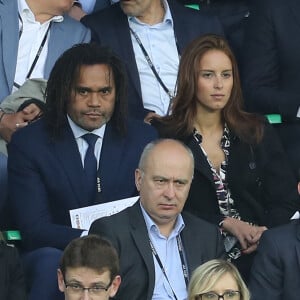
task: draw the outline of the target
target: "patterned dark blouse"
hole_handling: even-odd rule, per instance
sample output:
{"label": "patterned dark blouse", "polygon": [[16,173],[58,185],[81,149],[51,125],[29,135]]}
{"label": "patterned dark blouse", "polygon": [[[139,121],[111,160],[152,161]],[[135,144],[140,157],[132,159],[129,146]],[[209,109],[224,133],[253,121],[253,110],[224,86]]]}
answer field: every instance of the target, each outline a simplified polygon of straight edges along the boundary
{"label": "patterned dark blouse", "polygon": [[[207,154],[201,145],[202,141],[202,136],[195,128],[193,134],[194,138],[198,144],[206,158],[210,167],[213,177],[215,185],[216,193],[219,206],[220,212],[224,217],[230,217],[235,218],[241,220],[240,216],[235,206],[234,199],[232,199],[230,191],[228,187],[226,175],[228,163],[229,151],[230,145],[229,130],[225,123],[223,134],[221,140],[221,147],[225,155],[225,160],[221,164],[219,172],[214,168],[207,155]],[[224,243],[227,254],[230,259],[236,259],[241,256],[241,248],[236,237],[233,236],[229,233],[223,230],[222,231],[222,235],[224,239]]]}

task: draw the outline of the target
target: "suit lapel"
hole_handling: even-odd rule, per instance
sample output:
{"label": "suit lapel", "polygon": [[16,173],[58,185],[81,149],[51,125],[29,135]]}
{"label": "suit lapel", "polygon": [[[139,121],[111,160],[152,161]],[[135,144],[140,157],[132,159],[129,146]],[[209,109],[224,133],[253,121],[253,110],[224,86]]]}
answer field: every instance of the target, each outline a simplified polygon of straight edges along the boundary
{"label": "suit lapel", "polygon": [[187,263],[189,277],[190,277],[195,268],[199,265],[199,261],[200,261],[204,260],[200,257],[203,255],[199,251],[199,247],[192,247],[188,246],[188,247],[185,245],[192,245],[195,240],[195,236],[193,232],[190,230],[191,224],[190,226],[189,221],[187,216],[183,211],[182,215],[185,225],[185,227],[182,232],[181,235],[185,256]]}
{"label": "suit lapel", "polygon": [[191,150],[194,156],[195,165],[195,169],[202,174],[213,184],[214,184],[214,182],[211,170],[206,158],[200,147],[193,137],[192,134],[188,139],[186,143],[187,145]]}
{"label": "suit lapel", "polygon": [[77,207],[81,207],[89,205],[89,200],[85,198],[85,192],[84,182],[85,180],[80,155],[77,144],[69,125],[67,125],[63,134],[62,138],[58,140],[53,143],[54,152],[63,168],[65,172],[67,180],[68,180],[74,192],[75,198],[76,204],[77,202]]}
{"label": "suit lapel", "polygon": [[115,30],[114,35],[119,46],[114,49],[118,49],[122,54],[121,56],[128,66],[127,69],[128,75],[131,79],[134,86],[137,91],[139,96],[142,97],[141,89],[140,84],[140,79],[138,75],[139,74],[136,63],[135,56],[132,44],[131,36],[129,28],[127,16],[123,12],[120,7],[119,3],[117,3],[118,9],[116,17],[114,21],[115,24],[114,28]]}
{"label": "suit lapel", "polygon": [[147,299],[151,299],[155,283],[155,271],[153,258],[149,242],[148,234],[145,222],[142,213],[140,206],[140,201],[137,201],[132,207],[129,212],[131,224],[130,223],[132,237],[136,244],[136,246],[142,257],[146,266],[149,278],[148,290],[147,295]]}
{"label": "suit lapel", "polygon": [[16,65],[18,49],[18,38],[19,34],[18,21],[18,11],[17,0],[5,0],[0,2],[0,19],[2,31],[1,30],[2,39],[0,42],[2,46],[3,57],[1,58],[3,62],[6,76],[9,87],[13,83],[15,74]]}
{"label": "suit lapel", "polygon": [[[177,40],[177,44],[179,49],[180,54],[181,54],[184,47],[187,43],[185,40],[186,35],[187,35],[185,31],[182,27],[184,20],[185,19],[181,20],[182,11],[182,7],[180,12],[179,10],[178,12],[178,7],[176,2],[174,1],[168,1],[168,3],[171,13],[173,21],[174,31],[175,36]],[[176,25],[178,24],[179,26]]]}
{"label": "suit lapel", "polygon": [[[99,168],[100,168],[100,176],[102,184],[102,192],[104,200],[106,195],[110,193],[106,188],[109,184],[109,182],[114,178],[114,174],[117,174],[123,155],[123,151],[125,151],[126,143],[126,137],[120,137],[117,133],[112,127],[109,121],[106,126],[101,152]],[[114,186],[118,186],[118,182],[116,182]],[[114,180],[117,180],[118,176],[116,176]]]}
{"label": "suit lapel", "polygon": [[56,41],[60,41],[62,39],[64,30],[63,22],[52,22],[51,29],[50,27],[50,32],[48,46],[48,53],[45,64],[45,69],[44,74],[46,78],[48,78],[52,68],[54,65],[57,59],[62,53],[65,49],[65,47],[62,48],[58,42]]}
{"label": "suit lapel", "polygon": [[297,257],[297,262],[294,263],[298,263],[299,266],[300,264],[300,220],[297,220],[298,223],[296,227],[296,237],[297,241],[296,245],[296,249],[295,249]]}
{"label": "suit lapel", "polygon": [[284,5],[289,5],[290,14],[295,18],[293,19],[296,24],[300,27],[300,20],[299,16],[300,6],[300,1],[298,0],[293,0],[289,1],[290,3],[291,4],[286,4]]}

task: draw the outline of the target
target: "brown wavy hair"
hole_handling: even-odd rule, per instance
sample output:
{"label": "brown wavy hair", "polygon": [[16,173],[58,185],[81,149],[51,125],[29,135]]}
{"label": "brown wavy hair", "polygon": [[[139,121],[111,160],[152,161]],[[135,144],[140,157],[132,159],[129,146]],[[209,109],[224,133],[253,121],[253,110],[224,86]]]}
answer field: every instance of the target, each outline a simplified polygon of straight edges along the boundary
{"label": "brown wavy hair", "polygon": [[243,99],[238,67],[236,59],[226,40],[221,36],[209,34],[200,37],[192,41],[184,50],[180,61],[177,82],[176,96],[173,100],[172,107],[172,115],[155,120],[162,129],[163,135],[174,136],[181,139],[185,139],[193,132],[194,126],[194,122],[197,112],[197,86],[199,71],[199,65],[202,58],[207,51],[216,50],[221,51],[226,54],[232,63],[233,81],[233,88],[228,102],[222,111],[223,120],[232,132],[242,140],[251,144],[257,144],[261,141],[263,134],[263,117],[258,115],[249,113],[243,110]]}

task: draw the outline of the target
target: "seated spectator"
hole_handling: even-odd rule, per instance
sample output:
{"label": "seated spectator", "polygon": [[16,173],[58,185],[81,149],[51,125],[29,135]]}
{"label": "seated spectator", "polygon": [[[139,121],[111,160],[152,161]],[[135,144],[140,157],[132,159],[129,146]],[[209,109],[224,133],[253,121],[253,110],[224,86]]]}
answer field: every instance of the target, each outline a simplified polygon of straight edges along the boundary
{"label": "seated spectator", "polygon": [[[123,64],[110,50],[94,44],[79,44],[66,51],[56,62],[49,78],[46,93],[46,111],[44,117],[36,121],[14,134],[8,146],[8,182],[11,208],[14,220],[23,237],[22,243],[25,251],[26,268],[31,269],[32,279],[39,278],[37,293],[47,293],[39,298],[45,300],[51,297],[49,290],[41,288],[41,275],[49,283],[55,278],[57,265],[61,252],[71,240],[83,234],[83,229],[71,228],[69,210],[77,208],[138,195],[134,182],[134,172],[144,145],[158,136],[151,126],[140,121],[127,120],[125,112],[126,104],[126,80]],[[40,260],[45,259],[44,269],[38,268],[44,264]],[[93,138],[93,145],[89,139]]]}
{"label": "seated spectator", "polygon": [[294,300],[299,299],[300,289],[300,257],[299,253],[300,245],[300,220],[293,220],[291,223],[268,231],[264,233],[261,239],[253,265],[251,273],[249,288],[252,296],[251,300],[264,300],[268,299],[277,300],[281,300],[285,299]]}
{"label": "seated spectator", "polygon": [[235,54],[239,62],[241,60],[245,26],[249,15],[249,3],[252,0],[211,0],[207,1],[199,0],[178,0],[184,4],[198,4],[201,11],[211,15],[217,15],[223,27],[225,35]]}
{"label": "seated spectator", "polygon": [[218,300],[221,298],[224,300],[250,300],[250,295],[246,285],[243,280],[241,276],[235,266],[229,262],[224,260],[219,260],[215,259],[207,262],[198,267],[193,273],[189,284],[188,295],[189,293],[188,300]]}
{"label": "seated spectator", "polygon": [[179,59],[182,51],[188,42],[201,35],[208,33],[222,34],[223,30],[220,23],[216,17],[208,16],[183,6],[175,0],[162,0],[122,1],[108,8],[82,18],[82,23],[91,28],[93,35],[91,39],[103,45],[109,45],[126,64],[127,71],[129,75],[129,112],[132,117],[149,122],[154,115],[164,115],[168,113],[170,101],[174,94]]}
{"label": "seated spectator", "polygon": [[247,24],[245,34],[243,54],[243,81],[247,110],[265,114],[280,114],[282,119],[282,123],[276,125],[276,128],[295,174],[300,167],[300,123],[300,92],[299,88],[300,76],[299,70],[300,66],[300,31],[298,13],[300,10],[300,1],[290,0],[285,1],[279,0],[252,0],[250,14]]}
{"label": "seated spectator", "polygon": [[218,227],[186,213],[180,214],[186,200],[193,176],[194,162],[192,153],[186,146],[175,140],[159,140],[151,143],[146,146],[140,158],[139,167],[135,172],[135,182],[141,198],[132,206],[112,216],[99,219],[93,222],[89,232],[108,238],[116,248],[120,258],[120,266],[122,281],[116,299],[144,300],[159,299],[187,299],[187,286],[191,272],[199,265],[210,259],[224,257],[224,249]]}
{"label": "seated spectator", "polygon": [[262,233],[268,228],[288,222],[290,218],[299,208],[300,202],[296,187],[296,182],[279,141],[271,126],[260,116],[244,112],[242,108],[242,95],[237,64],[234,56],[226,41],[222,37],[214,35],[207,35],[195,40],[187,46],[181,58],[179,69],[177,92],[172,108],[172,115],[161,119],[157,121],[162,136],[179,139],[189,146],[195,156],[195,172],[188,199],[185,206],[186,210],[219,226],[222,231],[225,247],[229,258],[235,263],[246,280],[249,272],[253,256]]}
{"label": "seated spectator", "polygon": [[26,300],[27,298],[26,294],[25,281],[23,269],[17,249],[13,245],[9,245],[4,241],[1,231],[0,234],[0,299],[7,300]]}
{"label": "seated spectator", "polygon": [[48,79],[51,70],[58,57],[67,49],[75,44],[90,41],[90,31],[78,22],[64,14],[72,7],[72,0],[62,1],[43,1],[42,4],[37,0],[2,0],[1,5],[0,16],[2,20],[0,27],[0,33],[2,37],[0,41],[0,107],[3,110],[0,118],[0,138],[2,138],[0,145],[0,152],[6,153],[6,147],[5,142],[10,141],[12,134],[18,129],[25,126],[31,121],[40,115],[41,109],[39,105],[34,101],[27,101],[25,106],[19,112],[18,109],[23,104],[19,102],[13,113],[5,114],[6,110],[1,104],[4,98],[17,90],[27,80],[31,78],[41,78]]}
{"label": "seated spectator", "polygon": [[[27,81],[33,78],[39,78],[48,79],[50,71],[58,57],[67,49],[75,44],[90,41],[90,31],[81,24],[64,14],[71,8],[73,0],[55,1],[25,0],[2,0],[0,3],[0,63],[0,151],[6,155],[0,154],[0,180],[6,180],[7,176],[7,154],[6,143],[9,142],[13,133],[20,128],[25,126],[33,120],[39,117],[42,112],[42,99],[28,100],[28,97],[24,97],[19,101],[10,102],[9,110],[4,103],[4,99],[14,92]],[[30,98],[36,98],[36,90],[32,90]],[[7,202],[3,194],[1,188],[1,197],[3,202]],[[1,225],[8,226],[5,224],[1,222]]]}
{"label": "seated spectator", "polygon": [[[75,239],[67,246],[63,253],[58,271],[58,282],[59,290],[65,294],[65,300],[80,299],[89,299],[108,300],[115,295],[121,282],[121,278],[119,274],[119,259],[116,251],[108,241],[99,237],[92,235],[87,236]],[[90,298],[86,298],[88,294]]]}

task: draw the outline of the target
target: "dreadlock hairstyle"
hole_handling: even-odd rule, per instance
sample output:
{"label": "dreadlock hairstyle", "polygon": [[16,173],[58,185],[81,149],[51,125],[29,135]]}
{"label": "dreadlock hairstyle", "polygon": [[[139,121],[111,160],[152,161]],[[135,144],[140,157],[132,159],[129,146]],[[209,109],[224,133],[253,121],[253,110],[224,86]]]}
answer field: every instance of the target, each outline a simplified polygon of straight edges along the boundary
{"label": "dreadlock hairstyle", "polygon": [[172,114],[155,121],[162,125],[164,133],[174,135],[182,139],[186,138],[193,132],[194,124],[197,112],[197,85],[199,73],[199,67],[201,59],[208,51],[215,50],[221,51],[227,55],[231,62],[233,74],[233,86],[230,98],[228,102],[222,111],[222,116],[224,121],[232,132],[245,142],[253,144],[257,144],[261,141],[263,134],[263,118],[257,115],[248,113],[243,110],[243,99],[240,80],[237,63],[233,53],[225,39],[221,36],[211,35],[205,35],[192,41],[185,49],[182,55],[180,62],[177,80],[177,86],[176,95],[173,101],[172,110]]}
{"label": "dreadlock hairstyle", "polygon": [[76,84],[79,79],[81,66],[86,65],[104,64],[108,66],[115,82],[116,90],[116,98],[114,111],[110,121],[115,129],[120,135],[124,135],[126,131],[127,105],[127,79],[123,63],[108,47],[102,47],[94,43],[88,44],[78,44],[65,51],[56,62],[50,74],[46,90],[46,103],[45,120],[50,133],[53,138],[58,138],[62,130],[66,125],[67,121],[66,117],[67,111],[67,105],[71,98],[72,92]]}

